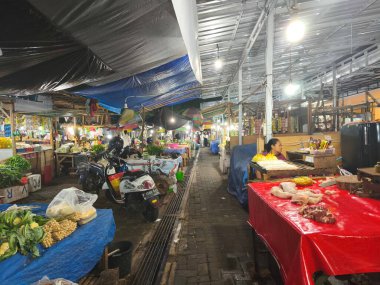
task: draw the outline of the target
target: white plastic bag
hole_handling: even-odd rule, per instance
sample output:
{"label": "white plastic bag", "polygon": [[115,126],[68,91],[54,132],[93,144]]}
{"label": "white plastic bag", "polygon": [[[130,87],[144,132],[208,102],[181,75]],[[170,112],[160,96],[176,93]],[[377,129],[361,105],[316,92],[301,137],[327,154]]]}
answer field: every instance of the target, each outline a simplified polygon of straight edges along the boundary
{"label": "white plastic bag", "polygon": [[91,211],[93,209],[93,205],[98,197],[96,194],[87,193],[74,187],[61,190],[54,198],[47,208],[46,215],[50,218],[63,218],[71,215],[75,213],[83,213]]}
{"label": "white plastic bag", "polygon": [[32,284],[33,285],[78,285],[78,284],[62,278],[59,278],[51,280],[46,276],[45,275],[42,279]]}

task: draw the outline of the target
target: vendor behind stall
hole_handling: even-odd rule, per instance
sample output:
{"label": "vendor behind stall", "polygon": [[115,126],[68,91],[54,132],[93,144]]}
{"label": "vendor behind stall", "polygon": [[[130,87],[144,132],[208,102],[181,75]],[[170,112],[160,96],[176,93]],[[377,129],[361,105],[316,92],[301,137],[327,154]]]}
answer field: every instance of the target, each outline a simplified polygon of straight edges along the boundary
{"label": "vendor behind stall", "polygon": [[282,145],[280,140],[276,138],[273,138],[269,140],[267,144],[264,145],[265,150],[263,153],[263,155],[273,154],[275,156],[280,160],[286,160],[285,156],[281,153],[282,151]]}

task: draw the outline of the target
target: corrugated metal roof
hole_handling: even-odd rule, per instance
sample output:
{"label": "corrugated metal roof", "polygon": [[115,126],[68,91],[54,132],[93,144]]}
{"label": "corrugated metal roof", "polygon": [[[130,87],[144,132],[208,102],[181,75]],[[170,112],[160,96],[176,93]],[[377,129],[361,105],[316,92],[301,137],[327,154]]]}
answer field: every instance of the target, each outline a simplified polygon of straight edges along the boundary
{"label": "corrugated metal roof", "polygon": [[[380,42],[380,0],[364,0],[360,1],[346,0],[297,0],[296,9],[290,8],[295,1],[278,0],[276,6],[275,27],[274,62],[273,70],[274,76],[274,100],[288,99],[283,94],[283,87],[289,79],[290,63],[290,55],[292,60],[291,68],[293,81],[300,82],[305,82],[318,75],[323,75],[333,64],[341,61],[370,46]],[[199,44],[204,84],[202,91],[202,98],[216,97],[222,95],[226,96],[228,85],[232,99],[237,97],[237,86],[236,81],[229,85],[237,70],[239,60],[242,56],[243,50],[265,4],[265,0],[198,0]],[[266,26],[265,25],[253,46],[243,66],[243,97],[251,96],[246,102],[255,102],[262,101],[264,97],[264,88],[258,88],[265,80],[265,66]],[[380,78],[380,56],[369,64],[339,78],[338,83],[338,92],[346,92],[377,85]],[[305,37],[299,43],[290,45],[285,38],[285,29],[293,17],[302,20],[306,25]],[[217,44],[219,48],[219,56],[225,64],[221,70],[216,70],[213,65],[217,57]],[[315,86],[305,91],[310,93],[320,88]],[[331,86],[331,82],[326,82],[325,86]]]}

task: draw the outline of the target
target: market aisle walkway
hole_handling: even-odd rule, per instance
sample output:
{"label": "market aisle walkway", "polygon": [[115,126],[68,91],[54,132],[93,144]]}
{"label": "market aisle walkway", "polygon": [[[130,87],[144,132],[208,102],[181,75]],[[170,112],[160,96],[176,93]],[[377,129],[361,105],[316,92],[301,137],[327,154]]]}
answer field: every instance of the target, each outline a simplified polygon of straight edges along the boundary
{"label": "market aisle walkway", "polygon": [[194,180],[190,189],[186,219],[182,223],[182,230],[176,258],[176,269],[174,281],[175,285],[196,284],[254,284],[251,280],[250,276],[254,267],[252,255],[253,251],[252,233],[246,221],[248,214],[240,205],[234,197],[227,193],[227,175],[223,175],[219,170],[219,157],[211,154],[209,148],[203,148],[200,152]]}

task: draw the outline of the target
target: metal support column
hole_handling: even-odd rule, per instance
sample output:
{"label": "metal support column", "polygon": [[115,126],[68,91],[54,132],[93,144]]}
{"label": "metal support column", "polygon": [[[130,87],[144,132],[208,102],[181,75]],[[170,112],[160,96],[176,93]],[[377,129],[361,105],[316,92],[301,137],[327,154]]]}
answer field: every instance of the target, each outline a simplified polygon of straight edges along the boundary
{"label": "metal support column", "polygon": [[266,143],[272,138],[272,123],[273,101],[273,57],[274,35],[274,13],[275,9],[271,9],[268,16],[267,21],[267,42],[265,58],[266,68],[266,88],[265,111],[266,133]]}
{"label": "metal support column", "polygon": [[336,65],[334,65],[333,68],[333,105],[334,109],[333,107],[335,113],[333,118],[334,128],[335,131],[338,131],[339,119],[338,111],[337,106],[338,108],[337,88],[336,71]]}
{"label": "metal support column", "polygon": [[242,138],[243,132],[242,134],[243,129],[242,122],[243,112],[242,93],[242,67],[240,67],[238,73],[238,95],[239,105],[238,124],[238,131],[239,145],[242,145]]}

